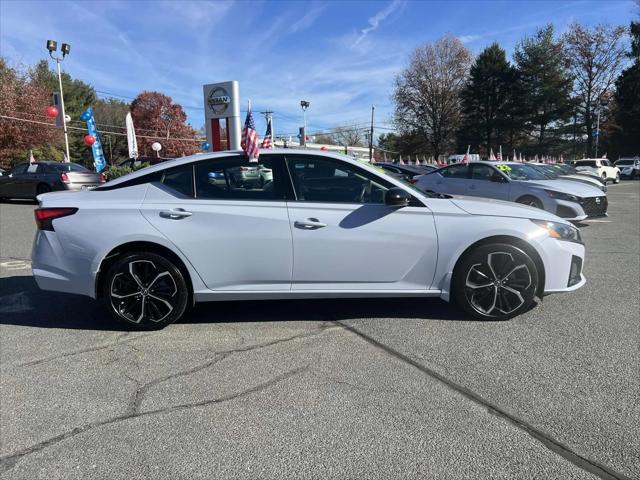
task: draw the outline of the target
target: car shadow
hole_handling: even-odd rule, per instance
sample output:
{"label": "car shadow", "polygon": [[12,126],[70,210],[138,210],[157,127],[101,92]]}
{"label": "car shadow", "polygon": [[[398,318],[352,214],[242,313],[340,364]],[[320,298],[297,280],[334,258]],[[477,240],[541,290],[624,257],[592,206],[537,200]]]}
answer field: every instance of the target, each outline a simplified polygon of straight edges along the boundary
{"label": "car shadow", "polygon": [[[185,324],[212,323],[234,323],[296,321],[317,321],[384,318],[393,319],[418,319],[444,321],[469,321],[469,317],[453,306],[437,298],[410,298],[326,299],[298,300],[229,301],[200,303],[189,309],[178,323]],[[112,319],[101,302],[82,296],[40,290],[32,276],[13,276],[0,279],[0,325],[9,325],[44,328],[116,331],[127,331],[126,327],[120,325]]]}

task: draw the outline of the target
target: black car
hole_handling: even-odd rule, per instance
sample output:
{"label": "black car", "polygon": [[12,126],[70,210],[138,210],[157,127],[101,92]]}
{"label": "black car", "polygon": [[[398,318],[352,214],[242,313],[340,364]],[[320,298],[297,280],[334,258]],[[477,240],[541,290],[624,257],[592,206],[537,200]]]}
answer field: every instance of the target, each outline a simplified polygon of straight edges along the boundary
{"label": "black car", "polygon": [[411,183],[415,181],[418,176],[426,174],[436,169],[437,167],[430,165],[411,165],[383,162],[378,162],[374,165],[403,178]]}
{"label": "black car", "polygon": [[0,176],[0,200],[9,198],[24,199],[35,199],[37,195],[53,191],[70,190],[82,190],[97,186],[105,182],[104,174],[91,171],[79,164],[66,162],[42,161],[31,163],[22,163],[15,166],[11,171]]}

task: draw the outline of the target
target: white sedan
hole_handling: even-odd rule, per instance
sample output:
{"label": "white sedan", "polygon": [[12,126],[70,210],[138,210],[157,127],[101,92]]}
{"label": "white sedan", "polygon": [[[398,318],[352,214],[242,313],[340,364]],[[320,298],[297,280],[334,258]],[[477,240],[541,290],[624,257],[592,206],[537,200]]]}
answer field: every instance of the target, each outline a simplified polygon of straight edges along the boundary
{"label": "white sedan", "polygon": [[133,328],[158,329],[179,319],[189,304],[201,301],[357,297],[438,297],[456,302],[470,317],[488,320],[505,320],[533,308],[536,297],[575,290],[585,284],[582,268],[585,249],[578,229],[568,222],[543,210],[506,202],[426,194],[369,165],[338,154],[286,149],[261,154],[260,164],[272,172],[272,180],[260,186],[216,181],[251,165],[241,152],[222,152],[173,160],[121,177],[91,191],[40,194],[35,216],[38,228],[32,252],[33,274],[40,288],[83,295],[102,300],[114,318]]}

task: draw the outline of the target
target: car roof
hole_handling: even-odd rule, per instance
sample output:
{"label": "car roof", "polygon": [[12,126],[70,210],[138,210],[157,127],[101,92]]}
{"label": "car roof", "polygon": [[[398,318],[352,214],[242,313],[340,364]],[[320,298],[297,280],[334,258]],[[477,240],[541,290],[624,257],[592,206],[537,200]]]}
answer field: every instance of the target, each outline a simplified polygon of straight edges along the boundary
{"label": "car roof", "polygon": [[[196,161],[222,159],[230,156],[239,155],[245,155],[244,150],[228,150],[217,152],[202,152],[192,155],[164,161],[117,178],[110,181],[108,185],[113,186],[145,175]],[[297,148],[273,148],[275,149],[262,150],[260,156],[279,155],[291,155],[298,154],[308,156],[322,157],[336,159],[361,167],[369,169],[376,173],[380,173],[375,167],[367,162],[353,159],[351,156],[345,155],[338,152]]]}

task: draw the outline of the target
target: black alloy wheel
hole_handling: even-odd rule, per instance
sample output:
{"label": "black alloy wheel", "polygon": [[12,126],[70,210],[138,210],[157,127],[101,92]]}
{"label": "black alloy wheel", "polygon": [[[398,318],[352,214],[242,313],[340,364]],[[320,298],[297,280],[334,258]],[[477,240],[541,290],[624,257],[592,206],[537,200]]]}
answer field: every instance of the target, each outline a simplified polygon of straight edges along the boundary
{"label": "black alloy wheel", "polygon": [[516,316],[530,309],[534,303],[539,277],[534,261],[522,250],[510,244],[490,244],[477,247],[460,260],[454,272],[452,283],[452,298],[459,306],[474,318],[482,320],[505,320]]}
{"label": "black alloy wheel", "polygon": [[183,315],[188,303],[189,291],[182,272],[172,262],[161,256],[153,253],[140,252],[125,255],[114,263],[108,271],[104,284],[104,298],[111,313],[115,319],[133,329],[146,330],[160,329],[176,321]]}

